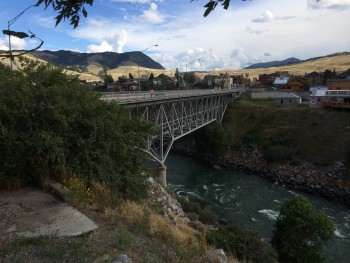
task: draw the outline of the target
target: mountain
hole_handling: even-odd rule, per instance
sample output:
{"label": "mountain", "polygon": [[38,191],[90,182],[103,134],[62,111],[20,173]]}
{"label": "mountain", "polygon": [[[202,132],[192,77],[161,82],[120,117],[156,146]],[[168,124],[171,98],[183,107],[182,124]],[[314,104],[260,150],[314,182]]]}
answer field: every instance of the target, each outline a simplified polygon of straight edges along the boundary
{"label": "mountain", "polygon": [[113,52],[91,53],[81,53],[72,51],[64,50],[54,51],[44,50],[42,51],[36,51],[31,53],[33,56],[51,63],[55,65],[64,67],[69,66],[86,66],[94,64],[105,66],[109,69],[113,69],[117,68],[121,66],[137,66],[154,69],[165,69],[162,65],[152,59],[143,53],[139,51],[120,53]]}
{"label": "mountain", "polygon": [[274,61],[270,62],[260,63],[253,64],[243,69],[251,69],[266,68],[282,66],[293,64],[300,62],[302,61],[294,57],[292,57],[281,61]]}

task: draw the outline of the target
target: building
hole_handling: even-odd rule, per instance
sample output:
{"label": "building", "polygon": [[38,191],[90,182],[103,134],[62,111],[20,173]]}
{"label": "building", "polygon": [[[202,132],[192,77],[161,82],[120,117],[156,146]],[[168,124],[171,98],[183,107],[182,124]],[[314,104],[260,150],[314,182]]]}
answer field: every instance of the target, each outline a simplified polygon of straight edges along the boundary
{"label": "building", "polygon": [[274,86],[278,88],[284,88],[286,85],[289,79],[289,77],[276,77],[273,83]]}
{"label": "building", "polygon": [[284,92],[282,93],[281,93],[275,97],[275,102],[277,106],[297,106],[301,103],[302,99],[297,95],[293,93],[288,92]]}
{"label": "building", "polygon": [[293,76],[292,78],[288,80],[286,84],[283,88],[290,90],[294,92],[299,92],[308,90],[309,85],[307,79],[303,77],[297,76]]}
{"label": "building", "polygon": [[327,86],[329,90],[350,90],[350,79],[331,79],[327,80]]}
{"label": "building", "polygon": [[312,86],[318,86],[323,84],[323,73],[320,73],[315,71],[305,75],[305,79],[306,78],[309,85]]}

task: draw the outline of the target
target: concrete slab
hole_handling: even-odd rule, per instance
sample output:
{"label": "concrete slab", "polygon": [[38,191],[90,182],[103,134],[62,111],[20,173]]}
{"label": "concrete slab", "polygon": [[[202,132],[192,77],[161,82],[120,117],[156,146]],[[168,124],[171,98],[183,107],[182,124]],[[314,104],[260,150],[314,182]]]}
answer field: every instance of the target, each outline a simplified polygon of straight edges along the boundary
{"label": "concrete slab", "polygon": [[33,237],[43,235],[70,236],[76,236],[96,229],[97,225],[91,220],[77,210],[66,203],[59,201],[51,195],[37,188],[31,187],[27,187],[19,190],[8,192],[0,192],[0,240],[10,236],[18,236]]}

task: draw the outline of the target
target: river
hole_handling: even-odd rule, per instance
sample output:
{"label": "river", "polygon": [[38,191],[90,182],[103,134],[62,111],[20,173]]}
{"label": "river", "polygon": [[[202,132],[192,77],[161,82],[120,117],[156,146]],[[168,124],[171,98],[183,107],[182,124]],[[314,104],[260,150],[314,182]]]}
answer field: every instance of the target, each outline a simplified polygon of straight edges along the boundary
{"label": "river", "polygon": [[307,198],[315,205],[317,209],[323,210],[334,223],[336,227],[334,240],[327,244],[325,248],[325,254],[330,263],[350,263],[350,208],[323,198],[306,194],[274,185],[270,182],[254,175],[246,174],[218,167],[215,168],[211,165],[183,156],[175,154],[170,154],[167,159],[166,163],[167,169],[167,178],[169,187],[175,191],[186,191],[190,200],[195,201],[212,208],[218,213],[220,218],[226,218],[231,222],[243,225],[249,229],[254,230],[260,233],[265,241],[269,241],[271,237],[273,226],[278,215],[278,211],[283,203],[293,197],[294,195],[301,194]]}

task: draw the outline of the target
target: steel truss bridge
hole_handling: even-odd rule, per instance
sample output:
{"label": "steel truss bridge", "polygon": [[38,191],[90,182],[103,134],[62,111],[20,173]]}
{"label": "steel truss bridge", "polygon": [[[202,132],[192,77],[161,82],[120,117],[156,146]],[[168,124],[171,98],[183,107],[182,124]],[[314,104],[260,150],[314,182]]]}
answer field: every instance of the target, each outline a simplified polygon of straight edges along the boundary
{"label": "steel truss bridge", "polygon": [[155,133],[148,139],[148,147],[147,152],[163,166],[169,153],[174,141],[206,125],[215,121],[221,123],[228,104],[239,95],[239,90],[233,89],[225,90],[196,90],[174,91],[157,91],[153,93],[147,92],[132,92],[124,93],[120,92],[116,93],[103,93],[102,100],[114,100],[130,108],[132,117],[140,119],[156,125]]}

